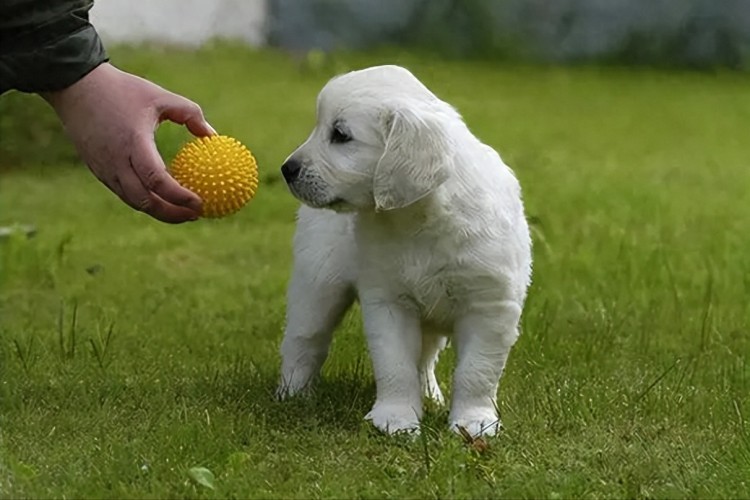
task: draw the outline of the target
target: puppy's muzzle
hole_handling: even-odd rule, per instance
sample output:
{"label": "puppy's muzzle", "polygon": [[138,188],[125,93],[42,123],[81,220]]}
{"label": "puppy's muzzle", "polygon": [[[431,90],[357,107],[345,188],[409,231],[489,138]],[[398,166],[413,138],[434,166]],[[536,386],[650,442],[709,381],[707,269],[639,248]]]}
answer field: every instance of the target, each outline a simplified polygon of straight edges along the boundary
{"label": "puppy's muzzle", "polygon": [[296,180],[299,176],[302,167],[301,163],[293,159],[289,159],[283,164],[281,168],[281,172],[286,182],[290,184]]}

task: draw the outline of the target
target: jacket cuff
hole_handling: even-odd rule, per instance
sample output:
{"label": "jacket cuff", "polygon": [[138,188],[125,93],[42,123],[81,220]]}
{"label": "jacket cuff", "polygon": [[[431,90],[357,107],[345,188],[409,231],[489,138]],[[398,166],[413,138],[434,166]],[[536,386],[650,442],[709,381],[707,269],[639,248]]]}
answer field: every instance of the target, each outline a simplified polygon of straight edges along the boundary
{"label": "jacket cuff", "polygon": [[35,93],[61,90],[75,83],[101,64],[110,60],[94,27],[88,23],[73,32],[53,42],[26,52],[0,55],[0,94],[7,90],[14,89],[24,92]]}

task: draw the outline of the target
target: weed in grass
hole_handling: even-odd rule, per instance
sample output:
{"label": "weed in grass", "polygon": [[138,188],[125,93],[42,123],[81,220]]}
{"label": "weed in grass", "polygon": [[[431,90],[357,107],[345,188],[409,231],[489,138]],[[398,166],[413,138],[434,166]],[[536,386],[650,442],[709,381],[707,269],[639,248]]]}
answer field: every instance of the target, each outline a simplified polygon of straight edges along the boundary
{"label": "weed in grass", "polygon": [[92,353],[101,369],[104,370],[111,361],[110,352],[110,348],[113,338],[114,326],[114,322],[111,322],[106,329],[106,333],[103,337],[98,329],[96,338],[89,338],[89,345],[90,343]]}

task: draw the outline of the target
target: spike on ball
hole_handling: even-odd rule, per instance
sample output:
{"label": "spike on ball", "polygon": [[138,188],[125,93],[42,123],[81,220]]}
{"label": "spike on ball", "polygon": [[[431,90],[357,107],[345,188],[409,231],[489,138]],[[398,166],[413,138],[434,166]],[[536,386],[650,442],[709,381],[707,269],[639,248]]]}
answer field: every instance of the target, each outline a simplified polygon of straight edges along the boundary
{"label": "spike on ball", "polygon": [[256,160],[250,151],[236,139],[221,135],[216,135],[194,139],[183,146],[171,163],[170,173],[180,185],[192,191],[203,200],[203,217],[212,218],[219,218],[235,213],[254,197],[258,187],[258,172]]}

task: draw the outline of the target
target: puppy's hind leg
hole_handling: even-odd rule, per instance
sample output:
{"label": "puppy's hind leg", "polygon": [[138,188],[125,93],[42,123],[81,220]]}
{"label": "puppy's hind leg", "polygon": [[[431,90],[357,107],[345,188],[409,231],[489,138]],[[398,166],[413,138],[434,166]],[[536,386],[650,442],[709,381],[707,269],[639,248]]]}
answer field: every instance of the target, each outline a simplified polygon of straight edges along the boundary
{"label": "puppy's hind leg", "polygon": [[440,352],[447,345],[447,337],[445,336],[432,333],[425,333],[422,338],[422,347],[419,367],[420,379],[423,396],[441,405],[444,404],[444,398],[439,386],[434,372]]}
{"label": "puppy's hind leg", "polygon": [[504,301],[491,313],[473,313],[462,318],[457,322],[454,336],[457,350],[457,365],[455,370],[450,418],[452,429],[458,431],[461,426],[474,436],[482,434],[493,435],[498,432],[501,424],[496,409],[496,399],[498,386],[510,351],[518,336],[518,325],[522,308],[516,302]]}

